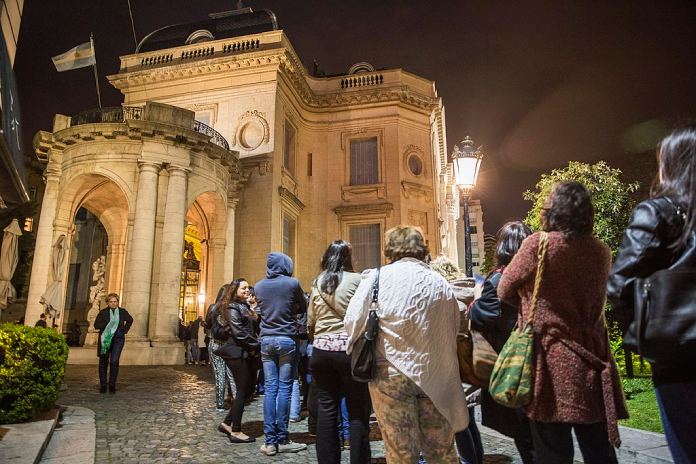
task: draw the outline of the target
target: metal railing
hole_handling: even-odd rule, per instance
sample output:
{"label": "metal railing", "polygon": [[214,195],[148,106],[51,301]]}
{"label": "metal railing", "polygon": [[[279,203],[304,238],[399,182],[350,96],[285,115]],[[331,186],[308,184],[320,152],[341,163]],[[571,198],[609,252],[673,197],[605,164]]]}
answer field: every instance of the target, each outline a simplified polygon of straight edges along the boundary
{"label": "metal railing", "polygon": [[211,127],[199,121],[195,120],[194,123],[194,130],[198,132],[211,137],[211,142],[225,149],[225,150],[229,150],[229,145],[225,138],[218,132]]}
{"label": "metal railing", "polygon": [[[143,107],[138,107],[123,106],[121,107],[108,107],[92,109],[83,111],[72,117],[71,122],[71,126],[94,123],[121,123],[127,120],[141,120],[143,116]],[[223,136],[213,128],[199,121],[194,121],[194,130],[200,133],[211,137],[211,142],[229,151],[229,144]]]}

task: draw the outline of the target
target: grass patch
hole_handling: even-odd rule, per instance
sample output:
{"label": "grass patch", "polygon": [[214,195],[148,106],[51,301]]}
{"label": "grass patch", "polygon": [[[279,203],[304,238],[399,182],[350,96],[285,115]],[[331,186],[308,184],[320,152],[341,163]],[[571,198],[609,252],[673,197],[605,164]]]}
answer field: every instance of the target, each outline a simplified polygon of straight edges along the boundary
{"label": "grass patch", "polygon": [[627,406],[630,418],[626,420],[620,421],[621,425],[630,427],[659,433],[663,433],[659,410],[651,379],[647,378],[622,379],[627,402]]}

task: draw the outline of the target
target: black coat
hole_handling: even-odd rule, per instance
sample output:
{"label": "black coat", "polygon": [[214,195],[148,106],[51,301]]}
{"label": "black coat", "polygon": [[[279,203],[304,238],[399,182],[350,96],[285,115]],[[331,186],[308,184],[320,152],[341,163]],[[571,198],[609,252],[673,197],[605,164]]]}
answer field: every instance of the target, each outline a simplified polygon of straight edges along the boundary
{"label": "black coat", "polygon": [[[513,329],[518,317],[518,308],[500,300],[497,294],[497,287],[502,275],[500,271],[495,271],[484,280],[481,297],[475,300],[471,308],[470,315],[472,329],[480,332],[497,352],[501,350]],[[516,410],[499,405],[492,398],[486,389],[482,389],[481,401],[482,417],[482,424],[510,437],[519,436],[521,426]]]}
{"label": "black coat", "polygon": [[[671,247],[681,236],[684,226],[684,217],[678,212],[677,207],[671,200],[665,197],[657,197],[640,203],[634,210],[628,226],[624,233],[622,243],[612,268],[607,287],[607,296],[613,307],[613,314],[624,331],[633,320],[633,296],[635,279],[647,277],[660,270],[670,267],[685,251],[683,247]],[[696,381],[696,369],[675,359],[674,364],[652,364],[655,383],[674,381]],[[696,237],[692,237],[691,246],[696,246]]]}
{"label": "black coat", "polygon": [[250,314],[250,310],[247,304],[242,302],[232,301],[226,309],[226,317],[220,316],[220,322],[231,337],[230,337],[226,343],[234,343],[242,349],[244,358],[251,357],[258,357],[260,354],[260,345],[258,340],[255,335],[254,321]]}
{"label": "black coat", "polygon": [[[126,309],[119,307],[119,325],[115,333],[113,338],[124,338],[133,323],[133,319]],[[99,330],[98,344],[97,349],[97,354],[101,353],[101,334],[108,324],[110,320],[110,311],[108,307],[100,310],[96,318],[94,324],[95,329]]]}

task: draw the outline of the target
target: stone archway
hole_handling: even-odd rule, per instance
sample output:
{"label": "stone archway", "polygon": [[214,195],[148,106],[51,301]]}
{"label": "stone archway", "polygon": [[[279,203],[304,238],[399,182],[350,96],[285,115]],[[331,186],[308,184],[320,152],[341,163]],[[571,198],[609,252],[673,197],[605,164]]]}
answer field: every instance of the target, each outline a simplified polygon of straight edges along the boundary
{"label": "stone archway", "polygon": [[[94,262],[103,256],[105,261],[104,292],[112,292],[121,293],[125,260],[125,248],[128,225],[128,201],[124,192],[111,178],[97,174],[83,174],[71,180],[64,189],[56,221],[59,225],[65,218],[66,213],[70,214],[70,224],[68,228],[68,241],[67,278],[64,284],[65,313],[64,324],[77,319],[83,333],[87,333],[87,318],[90,294],[84,294],[93,284]],[[106,242],[100,245],[93,243],[102,228],[104,237],[97,239]],[[84,242],[89,239],[80,235],[91,232],[90,244]]]}
{"label": "stone archway", "polygon": [[203,314],[207,304],[212,303],[220,286],[225,282],[224,268],[226,208],[223,198],[217,192],[204,192],[197,195],[187,211],[186,217],[187,223],[199,233],[200,251],[200,277],[199,294],[203,303],[198,306],[199,315]]}

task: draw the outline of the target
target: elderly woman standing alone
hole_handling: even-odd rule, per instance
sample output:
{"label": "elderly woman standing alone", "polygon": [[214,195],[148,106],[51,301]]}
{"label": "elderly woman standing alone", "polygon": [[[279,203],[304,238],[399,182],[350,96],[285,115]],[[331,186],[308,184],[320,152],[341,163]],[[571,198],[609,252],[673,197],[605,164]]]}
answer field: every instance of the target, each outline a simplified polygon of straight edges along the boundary
{"label": "elderly woman standing alone", "polygon": [[379,329],[376,341],[377,372],[374,379],[369,385],[370,394],[384,440],[387,462],[416,463],[421,449],[428,463],[458,462],[453,443],[454,433],[466,428],[469,420],[466,401],[459,377],[456,342],[459,319],[458,305],[449,285],[445,279],[430,269],[424,261],[428,253],[422,234],[415,228],[406,226],[390,229],[385,236],[385,254],[391,263],[378,270],[366,271],[358,288],[348,307],[344,322],[349,338],[348,350],[351,350],[356,340],[363,335],[369,310],[373,283],[379,278]]}
{"label": "elderly woman standing alone", "polygon": [[628,417],[617,369],[609,347],[604,312],[604,304],[611,257],[609,247],[592,235],[594,211],[588,190],[579,182],[562,182],[555,186],[547,202],[542,219],[544,232],[533,234],[524,240],[520,249],[505,269],[498,285],[498,297],[514,306],[521,296],[521,324],[528,321],[538,259],[537,252],[542,234],[548,233],[548,243],[533,325],[535,364],[533,399],[525,410],[530,421],[537,464],[569,464],[573,462],[573,447],[571,428],[575,431],[585,464],[606,464],[617,463],[614,447],[620,444],[617,420]]}

